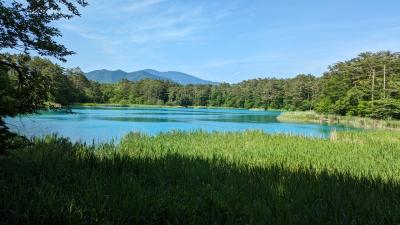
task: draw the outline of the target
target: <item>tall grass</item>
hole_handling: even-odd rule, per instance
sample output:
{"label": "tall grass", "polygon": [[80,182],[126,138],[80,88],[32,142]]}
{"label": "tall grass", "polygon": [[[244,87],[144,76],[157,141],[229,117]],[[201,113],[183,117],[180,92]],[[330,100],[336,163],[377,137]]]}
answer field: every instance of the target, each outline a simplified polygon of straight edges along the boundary
{"label": "tall grass", "polygon": [[96,146],[73,144],[65,139],[52,136],[44,139],[36,139],[33,145],[19,149],[0,159],[0,223],[7,224],[215,224],[400,224],[400,133],[388,131],[374,131],[337,133],[333,140],[282,135],[271,135],[254,131],[238,133],[173,132],[154,136],[132,133],[123,138],[119,144],[107,144]]}
{"label": "tall grass", "polygon": [[340,124],[360,128],[385,129],[391,129],[400,130],[400,120],[378,120],[369,118],[352,116],[327,115],[319,114],[313,111],[296,111],[290,112],[283,112],[277,119],[282,122],[304,122],[321,123],[336,124]]}

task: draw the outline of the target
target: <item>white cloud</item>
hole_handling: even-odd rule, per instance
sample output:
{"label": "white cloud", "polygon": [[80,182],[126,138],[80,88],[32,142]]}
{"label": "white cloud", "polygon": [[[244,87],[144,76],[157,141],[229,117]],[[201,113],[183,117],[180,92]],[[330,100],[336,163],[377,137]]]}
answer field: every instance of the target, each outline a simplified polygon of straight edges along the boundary
{"label": "white cloud", "polygon": [[242,73],[240,72],[237,72],[233,73],[233,76],[238,76]]}
{"label": "white cloud", "polygon": [[[102,2],[97,2],[90,11],[90,5],[87,13],[80,19],[73,21],[74,23],[63,24],[62,28],[76,32],[83,37],[93,41],[103,48],[104,52],[108,54],[120,54],[124,52],[129,48],[141,49],[146,48],[154,49],[166,43],[170,43],[186,41],[200,41],[202,36],[208,35],[208,30],[214,26],[216,22],[236,13],[234,4],[229,4],[221,5],[214,10],[205,9],[200,2],[187,2],[178,4],[170,2],[166,0],[143,0],[128,4],[124,1],[110,2],[106,1]],[[119,9],[120,13],[109,14],[114,8]],[[141,13],[141,9],[146,9],[146,13]],[[162,7],[155,7],[162,3]]]}
{"label": "white cloud", "polygon": [[164,2],[164,0],[144,0],[140,1],[136,1],[133,3],[126,5],[122,7],[121,6],[121,11],[130,12],[132,12],[142,10],[158,4],[162,2]]}

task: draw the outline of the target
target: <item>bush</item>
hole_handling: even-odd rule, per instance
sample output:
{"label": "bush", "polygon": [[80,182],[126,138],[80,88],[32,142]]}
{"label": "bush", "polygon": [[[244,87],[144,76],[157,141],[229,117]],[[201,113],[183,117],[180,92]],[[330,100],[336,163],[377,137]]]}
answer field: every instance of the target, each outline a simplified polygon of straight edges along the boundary
{"label": "bush", "polygon": [[400,119],[400,102],[399,100],[389,99],[385,99],[381,100],[375,101],[371,103],[372,107],[371,108],[371,114],[369,115],[371,118],[380,119]]}
{"label": "bush", "polygon": [[329,99],[325,98],[316,103],[315,107],[315,111],[318,113],[332,113],[332,103]]}
{"label": "bush", "polygon": [[22,136],[16,134],[9,131],[4,122],[0,117],[0,155],[5,153],[10,150],[19,148],[27,145],[30,143],[28,139]]}
{"label": "bush", "polygon": [[354,111],[354,115],[365,117],[367,117],[371,115],[371,105],[370,103],[372,102],[364,101],[360,101],[357,106],[357,108],[355,112]]}

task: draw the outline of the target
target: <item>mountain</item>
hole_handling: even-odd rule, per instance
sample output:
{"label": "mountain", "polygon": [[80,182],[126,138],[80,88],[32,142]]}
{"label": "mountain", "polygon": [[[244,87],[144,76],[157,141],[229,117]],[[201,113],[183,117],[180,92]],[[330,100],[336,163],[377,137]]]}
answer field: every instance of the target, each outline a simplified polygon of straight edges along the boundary
{"label": "mountain", "polygon": [[153,75],[165,78],[169,80],[171,80],[181,84],[218,84],[217,82],[207,81],[209,80],[204,80],[194,76],[180,72],[172,71],[164,72],[160,72],[155,70],[149,69],[147,69],[143,71],[145,71]]}
{"label": "mountain", "polygon": [[121,81],[123,79],[127,79],[131,81],[136,81],[144,79],[152,79],[163,80],[164,78],[154,75],[144,71],[145,70],[128,73],[124,71],[120,70],[118,70],[112,71],[103,69],[101,70],[97,70],[86,73],[85,74],[88,79],[96,81],[100,83],[113,83]]}
{"label": "mountain", "polygon": [[89,72],[85,74],[88,79],[96,81],[100,83],[113,83],[121,81],[123,79],[127,79],[131,81],[136,81],[144,79],[167,80],[175,82],[181,84],[217,84],[219,83],[200,79],[191,75],[179,72],[174,71],[162,72],[156,70],[150,69],[141,70],[129,73],[121,70],[117,70],[113,71],[103,69],[101,70],[96,70]]}

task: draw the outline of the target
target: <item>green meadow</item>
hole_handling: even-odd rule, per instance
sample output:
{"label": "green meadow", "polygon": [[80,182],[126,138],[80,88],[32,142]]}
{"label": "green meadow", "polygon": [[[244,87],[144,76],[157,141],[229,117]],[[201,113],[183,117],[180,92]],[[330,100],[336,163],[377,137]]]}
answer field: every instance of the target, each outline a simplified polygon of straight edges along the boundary
{"label": "green meadow", "polygon": [[236,133],[208,133],[200,132],[174,132],[151,136],[135,133],[128,134],[118,143],[95,145],[75,144],[66,139],[54,136],[33,140],[30,145],[17,149],[0,158],[0,224],[286,224],[400,224],[400,133],[392,131],[372,131],[333,133],[330,139],[311,138],[285,135],[271,135],[256,131]]}

